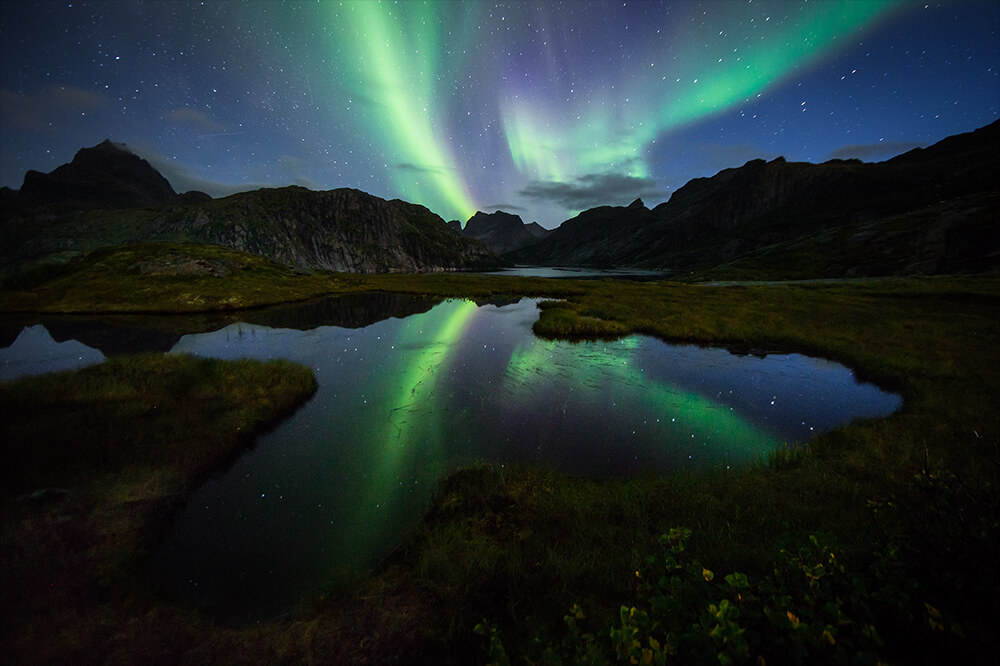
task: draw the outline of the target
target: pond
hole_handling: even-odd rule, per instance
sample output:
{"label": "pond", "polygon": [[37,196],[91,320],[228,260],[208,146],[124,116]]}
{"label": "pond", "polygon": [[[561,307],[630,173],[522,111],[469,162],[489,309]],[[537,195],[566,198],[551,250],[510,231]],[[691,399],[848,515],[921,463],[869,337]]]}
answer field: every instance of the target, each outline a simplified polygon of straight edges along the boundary
{"label": "pond", "polygon": [[312,367],[320,386],[314,398],[272,432],[262,436],[228,471],[208,480],[179,511],[151,565],[153,575],[178,595],[229,617],[245,620],[271,616],[321,588],[367,571],[400,544],[419,523],[439,479],[465,464],[535,461],[575,474],[610,476],[711,466],[734,467],[761,460],[781,445],[800,443],[858,417],[884,417],[900,407],[900,397],[859,381],[841,364],[796,354],[736,354],[724,349],[670,344],[636,335],[613,342],[554,342],[537,339],[530,330],[538,314],[535,300],[479,304],[382,294],[243,313],[240,321],[218,317],[157,321],[133,318],[99,321],[52,318],[9,325],[0,334],[14,341],[0,351],[0,378],[20,372],[55,369],[43,361],[46,350],[71,367],[127,350],[158,349],[218,358],[286,358]]}

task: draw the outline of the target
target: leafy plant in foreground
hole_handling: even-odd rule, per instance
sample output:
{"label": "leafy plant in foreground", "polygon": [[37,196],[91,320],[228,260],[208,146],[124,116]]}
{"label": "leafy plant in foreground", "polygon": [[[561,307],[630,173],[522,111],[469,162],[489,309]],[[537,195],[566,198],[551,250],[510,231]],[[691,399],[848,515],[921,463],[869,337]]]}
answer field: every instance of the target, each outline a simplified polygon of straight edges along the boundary
{"label": "leafy plant in foreground", "polygon": [[[743,664],[791,663],[880,664],[884,645],[875,624],[887,613],[912,618],[916,610],[941,625],[941,612],[918,599],[913,583],[907,583],[891,552],[878,556],[870,567],[859,573],[850,573],[825,536],[812,535],[799,548],[780,550],[772,574],[754,582],[742,572],[719,576],[685,553],[691,530],[675,527],[659,539],[659,548],[635,574],[639,581],[634,604],[621,606],[617,624],[592,633],[585,631],[585,612],[576,604],[564,618],[566,629],[560,641],[539,637],[522,652],[527,663],[537,664]],[[489,656],[493,664],[512,663],[497,627],[485,621],[475,629],[489,639]]]}

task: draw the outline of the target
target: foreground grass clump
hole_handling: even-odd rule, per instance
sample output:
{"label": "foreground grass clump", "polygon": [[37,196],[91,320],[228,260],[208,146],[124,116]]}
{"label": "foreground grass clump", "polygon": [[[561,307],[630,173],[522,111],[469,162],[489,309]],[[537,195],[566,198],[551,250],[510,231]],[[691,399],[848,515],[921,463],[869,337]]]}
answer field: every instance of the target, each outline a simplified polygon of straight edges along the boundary
{"label": "foreground grass clump", "polygon": [[144,559],[158,537],[164,519],[206,474],[219,469],[251,441],[253,434],[290,413],[317,389],[310,370],[287,362],[224,362],[187,357],[149,354],[116,358],[81,371],[26,378],[0,384],[0,450],[4,462],[0,486],[2,548],[0,556],[1,651],[15,663],[88,663],[111,658],[106,652],[126,625],[155,608],[141,570]]}
{"label": "foreground grass clump", "polygon": [[329,295],[375,291],[482,298],[511,294],[562,297],[582,292],[576,282],[447,273],[424,275],[405,274],[379,275],[315,272],[308,275],[262,257],[214,245],[177,242],[153,242],[105,248],[81,255],[62,264],[50,265],[10,276],[0,282],[0,312],[91,313],[192,313],[228,311],[299,301]]}
{"label": "foreground grass clump", "polygon": [[[891,612],[908,619],[915,615],[926,616],[933,627],[943,629],[941,612],[927,603],[917,611],[912,582],[901,577],[893,555],[879,553],[862,573],[849,572],[830,545],[814,534],[798,549],[781,549],[773,573],[751,582],[745,573],[718,574],[684,553],[692,530],[675,527],[661,537],[655,555],[649,555],[635,573],[637,581],[634,605],[621,607],[615,623],[597,634],[586,631],[586,613],[575,603],[564,617],[565,629],[561,637],[534,640],[535,661],[551,664],[608,664],[625,662],[663,665],[677,661],[692,664],[783,663],[844,663],[877,664],[884,645],[876,627],[882,613]],[[476,632],[489,638],[489,652],[495,663],[510,663],[499,630],[485,621],[476,626]]]}
{"label": "foreground grass clump", "polygon": [[237,309],[305,299],[338,291],[342,286],[330,274],[304,275],[262,257],[217,246],[188,243],[146,243],[96,250],[59,265],[8,278],[0,293],[0,311],[82,312],[198,312]]}

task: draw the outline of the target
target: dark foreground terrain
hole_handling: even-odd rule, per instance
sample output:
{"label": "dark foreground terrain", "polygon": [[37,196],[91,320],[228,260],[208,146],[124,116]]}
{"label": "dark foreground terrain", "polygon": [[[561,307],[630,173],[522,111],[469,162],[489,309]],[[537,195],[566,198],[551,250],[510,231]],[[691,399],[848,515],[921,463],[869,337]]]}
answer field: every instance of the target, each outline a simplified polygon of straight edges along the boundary
{"label": "dark foreground terrain", "polygon": [[588,659],[593,663],[986,663],[995,650],[993,619],[1000,613],[1000,459],[997,452],[1000,435],[1000,281],[991,277],[896,279],[846,283],[712,287],[666,283],[550,281],[456,275],[302,276],[237,255],[189,252],[185,270],[145,271],[140,295],[129,281],[177,245],[104,253],[50,275],[23,276],[0,293],[0,308],[9,311],[219,310],[354,291],[385,291],[481,298],[521,294],[547,297],[534,331],[548,337],[613,337],[637,331],[670,340],[805,352],[842,361],[863,377],[902,393],[905,407],[886,419],[853,423],[749,470],[607,480],[575,478],[537,467],[467,469],[443,481],[419,532],[369,576],[345,588],[318,591],[315,599],[268,623],[234,627],[170,599],[146,580],[143,567],[166,517],[207,472],[224,467],[250,435],[301,404],[314,389],[308,371],[288,364],[231,363],[158,356],[123,357],[76,373],[0,383],[0,432],[5,462],[0,531],[0,650],[11,663],[575,663]]}

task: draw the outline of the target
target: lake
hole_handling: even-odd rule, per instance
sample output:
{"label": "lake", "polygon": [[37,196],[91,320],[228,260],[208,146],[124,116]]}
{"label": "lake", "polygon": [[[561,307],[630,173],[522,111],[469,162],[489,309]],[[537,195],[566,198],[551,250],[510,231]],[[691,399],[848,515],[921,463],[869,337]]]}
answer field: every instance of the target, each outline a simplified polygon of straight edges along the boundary
{"label": "lake", "polygon": [[519,266],[518,266],[485,272],[481,274],[521,277],[579,279],[622,279],[638,281],[650,281],[667,279],[670,275],[670,271],[653,271],[637,269],[610,269],[578,267]]}
{"label": "lake", "polygon": [[795,353],[740,354],[717,348],[666,344],[650,337],[632,336],[613,342],[556,342],[537,339],[530,329],[538,314],[535,299],[486,303],[376,293],[223,316],[97,319],[58,317],[8,322],[0,331],[0,378],[98,362],[106,355],[149,349],[219,358],[286,358],[312,367],[320,386],[314,398],[273,431],[262,436],[230,469],[208,480],[178,512],[150,566],[153,576],[181,597],[235,619],[250,620],[273,615],[324,587],[367,571],[400,544],[419,523],[438,481],[462,465],[535,461],[575,474],[610,476],[706,467],[736,467],[762,460],[778,447],[800,443],[858,417],[885,417],[901,406],[900,397],[857,380],[848,367]]}

